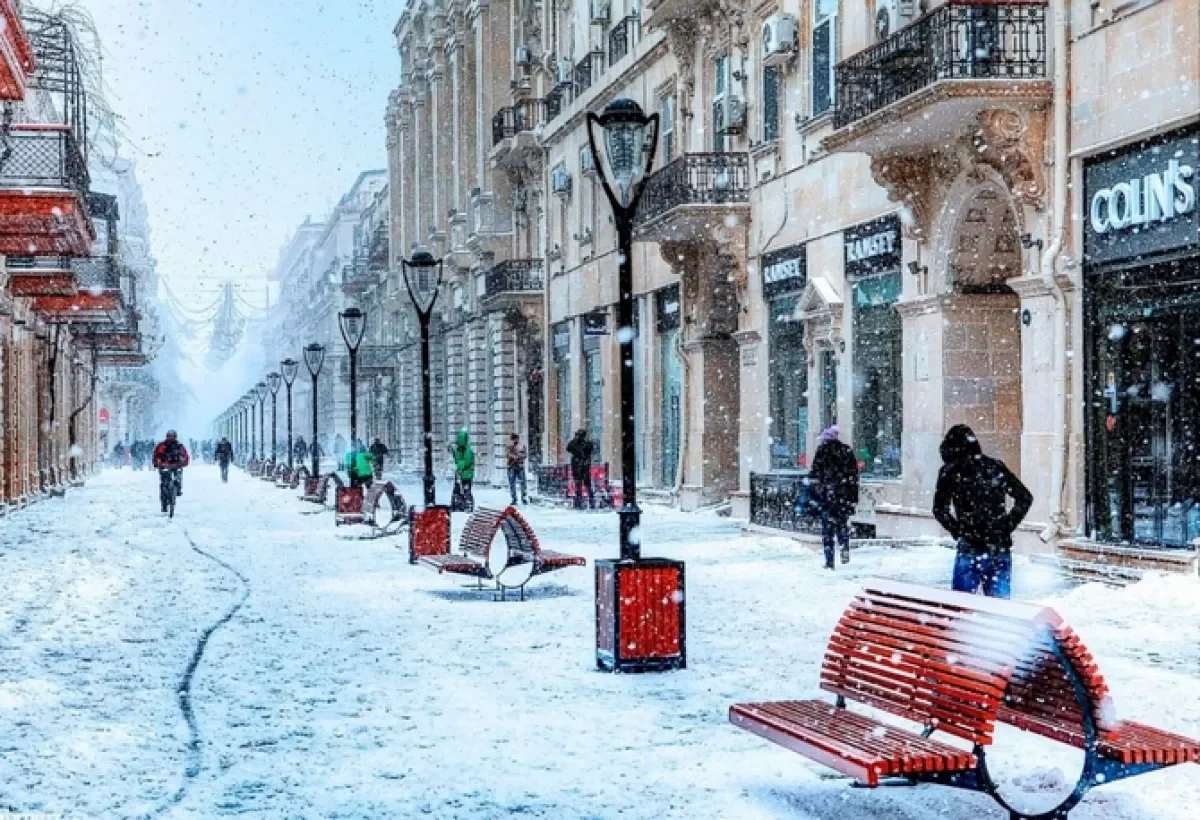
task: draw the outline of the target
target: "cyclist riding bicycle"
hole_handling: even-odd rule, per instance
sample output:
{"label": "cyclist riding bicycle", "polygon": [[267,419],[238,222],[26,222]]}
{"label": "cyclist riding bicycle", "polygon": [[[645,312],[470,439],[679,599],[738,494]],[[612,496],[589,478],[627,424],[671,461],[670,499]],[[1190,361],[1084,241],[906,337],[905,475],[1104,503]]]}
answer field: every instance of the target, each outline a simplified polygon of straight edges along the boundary
{"label": "cyclist riding bicycle", "polygon": [[163,513],[168,512],[172,481],[175,496],[181,495],[181,471],[190,463],[190,457],[186,447],[178,439],[175,430],[169,430],[164,441],[160,442],[155,448],[152,459],[153,465],[160,473],[160,499]]}

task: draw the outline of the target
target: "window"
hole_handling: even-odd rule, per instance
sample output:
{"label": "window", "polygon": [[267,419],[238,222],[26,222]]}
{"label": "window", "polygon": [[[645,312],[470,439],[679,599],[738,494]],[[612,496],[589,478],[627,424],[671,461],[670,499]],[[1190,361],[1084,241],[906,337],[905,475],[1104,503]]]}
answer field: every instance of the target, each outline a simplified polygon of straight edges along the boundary
{"label": "window", "polygon": [[762,87],[762,138],[764,142],[771,142],[777,140],[779,136],[779,70],[775,67],[769,66],[763,68]]}
{"label": "window", "polygon": [[660,103],[661,151],[662,159],[660,164],[665,165],[671,162],[674,157],[675,114],[676,100],[675,95],[668,95],[661,98]]}
{"label": "window", "polygon": [[816,117],[826,112],[832,107],[834,99],[834,68],[837,58],[837,33],[836,28],[838,0],[814,0],[815,6],[813,17],[812,56],[812,115]]}
{"label": "window", "polygon": [[895,308],[901,289],[901,273],[894,271],[865,277],[853,282],[853,358],[854,448],[865,475],[876,477],[897,477],[901,472],[902,384],[902,320]]}
{"label": "window", "polygon": [[725,139],[724,135],[725,121],[725,103],[728,91],[729,67],[729,60],[728,55],[720,55],[714,62],[714,71],[713,120],[712,124],[713,140],[713,151],[722,153],[725,149]]}

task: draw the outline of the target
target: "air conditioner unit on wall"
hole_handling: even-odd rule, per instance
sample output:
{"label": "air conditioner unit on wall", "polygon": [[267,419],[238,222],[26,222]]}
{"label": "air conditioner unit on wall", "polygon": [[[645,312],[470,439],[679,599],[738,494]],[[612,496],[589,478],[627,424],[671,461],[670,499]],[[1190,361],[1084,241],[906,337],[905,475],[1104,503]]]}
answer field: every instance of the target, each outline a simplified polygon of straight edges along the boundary
{"label": "air conditioner unit on wall", "polygon": [[610,18],[611,0],[591,0],[590,9],[590,16],[592,24],[604,24],[608,23]]}
{"label": "air conditioner unit on wall", "polygon": [[573,82],[573,65],[570,59],[561,59],[557,61],[555,71],[555,79],[558,84],[567,84]]}
{"label": "air conditioner unit on wall", "polygon": [[763,64],[767,66],[776,66],[786,63],[794,57],[798,50],[797,21],[793,15],[780,13],[771,16],[764,23],[762,31]]}
{"label": "air conditioner unit on wall", "polygon": [[584,144],[580,150],[580,163],[581,173],[585,175],[596,174],[596,163],[595,158],[591,150],[590,145]]}
{"label": "air conditioner unit on wall", "polygon": [[571,190],[571,176],[564,166],[560,165],[555,167],[551,170],[551,182],[552,192],[557,195],[564,196],[569,194]]}
{"label": "air conditioner unit on wall", "polygon": [[714,101],[713,116],[714,129],[719,136],[734,136],[745,133],[747,115],[745,101],[739,98],[727,95],[722,99]]}
{"label": "air conditioner unit on wall", "polygon": [[876,8],[876,15],[874,23],[874,30],[876,41],[882,41],[916,18],[919,13],[919,5],[917,0],[878,0]]}
{"label": "air conditioner unit on wall", "polygon": [[532,63],[532,57],[530,48],[526,45],[521,45],[516,50],[515,61],[517,66],[524,67],[529,67]]}

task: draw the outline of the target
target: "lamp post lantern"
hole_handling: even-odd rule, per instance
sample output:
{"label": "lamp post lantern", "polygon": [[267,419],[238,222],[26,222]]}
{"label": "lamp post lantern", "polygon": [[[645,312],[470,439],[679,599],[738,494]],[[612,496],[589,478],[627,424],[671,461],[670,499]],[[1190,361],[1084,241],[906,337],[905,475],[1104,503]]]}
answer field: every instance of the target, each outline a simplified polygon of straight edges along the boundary
{"label": "lamp post lantern", "polygon": [[350,442],[352,449],[357,444],[357,353],[366,329],[366,315],[360,308],[352,307],[338,314],[340,330],[349,353],[350,430]]}
{"label": "lamp post lantern", "polygon": [[423,409],[424,463],[424,503],[427,508],[435,505],[435,481],[433,471],[432,413],[431,404],[430,361],[430,322],[442,276],[442,260],[436,260],[428,251],[416,251],[410,259],[401,259],[405,284],[418,317],[421,335],[421,362]]}
{"label": "lamp post lantern", "polygon": [[318,407],[317,403],[318,387],[318,377],[323,364],[325,353],[325,347],[317,343],[313,343],[304,348],[304,358],[306,366],[310,373],[312,381],[312,394],[311,398],[312,410],[312,439],[310,447],[312,458],[312,467],[310,478],[316,478],[320,474],[319,461],[318,428]]}
{"label": "lamp post lantern", "polygon": [[294,469],[292,431],[293,420],[292,411],[292,388],[298,372],[299,363],[290,358],[281,361],[280,366],[282,378],[286,386],[286,402],[287,436],[286,442],[287,450],[287,460],[289,472]]}
{"label": "lamp post lantern", "polygon": [[259,442],[258,459],[261,464],[265,459],[265,404],[266,398],[269,392],[269,388],[265,383],[260,381],[255,386],[253,391],[259,406]]}
{"label": "lamp post lantern", "polygon": [[277,448],[277,394],[281,386],[281,382],[282,378],[280,372],[270,372],[265,379],[271,396],[272,410],[272,435],[271,440],[272,444],[271,457],[271,461],[273,465],[278,461]]}
{"label": "lamp post lantern", "polygon": [[[601,114],[587,113],[588,140],[604,192],[612,210],[617,236],[618,295],[617,320],[620,355],[620,424],[622,484],[622,505],[619,511],[619,560],[596,560],[597,667],[610,671],[658,671],[686,667],[684,615],[684,563],[661,558],[643,559],[641,553],[640,511],[636,498],[636,443],[632,253],[633,229],[638,205],[653,163],[658,137],[659,119],[657,114],[646,115],[635,101],[621,97],[609,103]],[[633,643],[622,636],[623,623],[654,624],[652,632]],[[602,132],[604,152],[599,152],[597,131]]]}

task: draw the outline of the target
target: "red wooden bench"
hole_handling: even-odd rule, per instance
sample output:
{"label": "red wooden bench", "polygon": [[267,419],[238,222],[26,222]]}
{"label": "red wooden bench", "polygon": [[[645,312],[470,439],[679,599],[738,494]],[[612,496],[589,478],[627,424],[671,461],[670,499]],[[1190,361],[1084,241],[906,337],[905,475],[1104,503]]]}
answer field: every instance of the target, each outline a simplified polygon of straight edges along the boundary
{"label": "red wooden bench", "polygon": [[367,489],[338,487],[335,514],[335,525],[364,524],[371,527],[375,536],[394,534],[407,524],[407,508],[403,499],[391,482],[377,482]]}
{"label": "red wooden bench", "polygon": [[[416,560],[443,573],[461,574],[477,578],[481,586],[484,579],[495,581],[503,601],[508,589],[518,588],[523,601],[524,587],[532,577],[571,566],[586,566],[585,558],[542,549],[531,527],[515,507],[509,506],[503,510],[477,509],[469,518],[460,539],[460,553],[418,556]],[[498,532],[504,536],[502,540],[496,538]]]}
{"label": "red wooden bench", "polygon": [[268,459],[263,461],[259,473],[260,480],[274,482],[276,477],[276,463]]}
{"label": "red wooden bench", "polygon": [[[928,782],[988,793],[1016,818],[1063,819],[1093,787],[1179,763],[1200,761],[1200,742],[1132,721],[1115,721],[1107,687],[1085,645],[1051,608],[963,594],[898,582],[876,581],[868,585],[843,614],[827,646],[819,686],[837,697],[835,704],[817,700],[735,704],[730,710],[729,721],[872,787],[897,776],[909,783]],[[1021,814],[1004,800],[989,772],[986,755],[998,721],[1085,750],[1085,764],[1074,789],[1056,808],[1038,815]],[[855,701],[922,725],[920,733],[849,710],[846,701]],[[971,750],[932,738],[935,731],[969,742]]]}
{"label": "red wooden bench", "polygon": [[[301,500],[321,505],[327,504],[329,499],[329,491],[331,486],[339,491],[345,488],[344,482],[336,472],[332,472],[324,476],[309,477],[306,482],[306,491]],[[338,497],[335,492],[335,499]]]}

